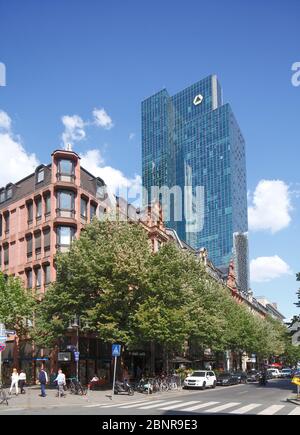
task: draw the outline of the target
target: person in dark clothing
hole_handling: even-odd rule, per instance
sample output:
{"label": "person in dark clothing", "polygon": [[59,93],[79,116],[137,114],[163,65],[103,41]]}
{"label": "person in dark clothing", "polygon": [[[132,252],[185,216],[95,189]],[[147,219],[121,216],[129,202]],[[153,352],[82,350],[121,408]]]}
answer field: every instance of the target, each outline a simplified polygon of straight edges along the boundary
{"label": "person in dark clothing", "polygon": [[46,397],[46,385],[48,381],[48,377],[46,372],[42,367],[39,373],[39,380],[41,388],[41,397]]}

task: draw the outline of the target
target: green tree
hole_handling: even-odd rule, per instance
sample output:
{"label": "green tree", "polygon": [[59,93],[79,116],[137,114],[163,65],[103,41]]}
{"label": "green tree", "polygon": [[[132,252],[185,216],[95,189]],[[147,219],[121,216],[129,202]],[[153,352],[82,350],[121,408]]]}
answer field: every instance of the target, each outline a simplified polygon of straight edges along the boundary
{"label": "green tree", "polygon": [[103,340],[110,342],[116,341],[127,345],[134,339],[130,316],[141,299],[148,280],[148,265],[151,255],[146,233],[139,224],[107,220],[101,221],[94,219],[92,223],[86,226],[79,239],[74,242],[68,253],[58,254],[56,258],[57,272],[57,281],[50,287],[38,309],[36,341],[40,344],[53,344],[65,331],[74,315],[80,315],[83,321],[87,321],[91,330],[97,332]]}
{"label": "green tree", "polygon": [[16,331],[18,335],[26,334],[28,331],[28,320],[32,322],[35,305],[35,300],[31,294],[24,287],[21,279],[11,276],[7,277],[2,273],[0,271],[0,321],[5,324],[6,328],[17,330]]}

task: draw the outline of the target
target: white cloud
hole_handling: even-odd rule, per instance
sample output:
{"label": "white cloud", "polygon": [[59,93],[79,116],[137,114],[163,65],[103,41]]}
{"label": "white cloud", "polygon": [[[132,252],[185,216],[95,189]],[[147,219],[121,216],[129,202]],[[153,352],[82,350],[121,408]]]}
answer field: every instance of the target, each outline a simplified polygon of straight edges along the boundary
{"label": "white cloud", "polygon": [[65,149],[69,143],[74,144],[72,143],[77,142],[83,140],[86,136],[85,128],[86,124],[80,116],[76,115],[71,116],[67,115],[66,115],[62,117],[62,122],[65,128],[65,129],[62,135],[62,141],[64,145]]}
{"label": "white cloud", "polygon": [[141,187],[141,177],[138,175],[131,179],[127,178],[121,171],[110,166],[105,166],[105,162],[101,155],[100,151],[96,149],[91,149],[81,156],[81,165],[90,172],[94,175],[101,177],[109,188],[113,193],[118,193],[118,191],[126,189],[135,190],[139,192]]}
{"label": "white cloud", "polygon": [[271,231],[271,233],[275,233],[285,228],[290,224],[291,220],[290,212],[292,208],[291,206],[289,186],[283,180],[261,180],[258,184],[253,195],[252,204],[248,209],[249,225],[249,229],[255,231],[264,230]]}
{"label": "white cloud", "polygon": [[9,131],[11,128],[11,119],[7,113],[3,111],[0,111],[0,129],[5,131]]}
{"label": "white cloud", "polygon": [[129,134],[129,140],[132,140],[135,136],[135,132],[134,134],[133,132]]}
{"label": "white cloud", "polygon": [[277,255],[267,257],[258,257],[255,259],[251,260],[250,265],[250,277],[253,282],[267,282],[280,277],[283,275],[292,274],[292,272],[288,264]]}
{"label": "white cloud", "polygon": [[99,126],[104,128],[108,130],[112,128],[114,126],[113,122],[111,118],[107,113],[104,108],[99,109],[95,108],[93,111],[94,122],[96,126]]}
{"label": "white cloud", "polygon": [[11,127],[11,120],[6,112],[0,111],[0,153],[1,157],[0,162],[0,186],[4,186],[10,182],[17,182],[29,174],[32,173],[39,164],[39,162],[34,154],[27,153],[22,144],[19,136],[13,134]]}

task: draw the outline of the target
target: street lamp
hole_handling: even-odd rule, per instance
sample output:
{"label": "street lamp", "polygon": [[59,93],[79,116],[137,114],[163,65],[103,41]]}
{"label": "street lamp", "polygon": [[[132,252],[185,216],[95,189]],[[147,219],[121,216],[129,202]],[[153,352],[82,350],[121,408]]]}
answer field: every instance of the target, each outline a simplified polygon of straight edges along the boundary
{"label": "street lamp", "polygon": [[[73,323],[70,321],[69,325],[68,330],[73,331],[71,330],[76,330],[76,351],[79,352],[79,338],[80,320],[80,316],[76,315],[73,320]],[[77,353],[76,362],[76,377],[77,383],[79,380],[79,356]]]}
{"label": "street lamp", "polygon": [[81,319],[79,315],[75,315],[72,323],[70,320],[68,330],[71,331],[76,330],[76,349],[77,355],[75,356],[76,364],[76,375],[77,383],[79,380],[79,332],[80,330],[85,331],[89,330],[89,326],[87,321],[83,327],[81,327]]}

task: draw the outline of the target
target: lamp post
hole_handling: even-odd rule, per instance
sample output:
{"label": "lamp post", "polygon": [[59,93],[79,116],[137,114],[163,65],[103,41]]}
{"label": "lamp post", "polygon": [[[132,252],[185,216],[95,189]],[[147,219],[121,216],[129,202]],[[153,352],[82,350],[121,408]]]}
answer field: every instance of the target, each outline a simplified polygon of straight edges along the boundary
{"label": "lamp post", "polygon": [[[68,329],[72,331],[72,330],[76,330],[76,351],[79,352],[79,339],[80,321],[80,316],[76,315],[74,318],[73,323],[70,322]],[[76,361],[76,377],[77,383],[79,380],[79,358],[77,354]]]}
{"label": "lamp post", "polygon": [[77,355],[75,356],[76,364],[76,377],[77,383],[79,380],[79,331],[82,330],[88,330],[89,328],[88,321],[81,329],[81,319],[79,315],[75,315],[72,324],[70,320],[69,328],[67,329],[71,331],[76,330],[76,349]]}

